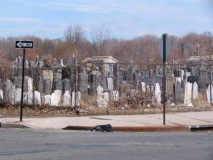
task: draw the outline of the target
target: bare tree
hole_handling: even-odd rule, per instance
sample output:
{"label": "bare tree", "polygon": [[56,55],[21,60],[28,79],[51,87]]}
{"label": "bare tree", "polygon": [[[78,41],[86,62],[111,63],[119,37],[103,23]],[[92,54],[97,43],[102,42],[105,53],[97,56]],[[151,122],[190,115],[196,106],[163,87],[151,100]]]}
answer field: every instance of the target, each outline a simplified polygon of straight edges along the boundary
{"label": "bare tree", "polygon": [[66,30],[65,29],[64,34],[65,42],[71,43],[77,47],[77,48],[81,47],[82,42],[84,42],[86,38],[85,39],[85,34],[83,28],[81,26],[77,25],[72,25],[68,26]]}
{"label": "bare tree", "polygon": [[108,29],[103,27],[100,27],[100,28],[91,32],[92,43],[93,53],[94,54],[103,56],[104,55],[110,54],[108,53],[109,47],[110,33]]}

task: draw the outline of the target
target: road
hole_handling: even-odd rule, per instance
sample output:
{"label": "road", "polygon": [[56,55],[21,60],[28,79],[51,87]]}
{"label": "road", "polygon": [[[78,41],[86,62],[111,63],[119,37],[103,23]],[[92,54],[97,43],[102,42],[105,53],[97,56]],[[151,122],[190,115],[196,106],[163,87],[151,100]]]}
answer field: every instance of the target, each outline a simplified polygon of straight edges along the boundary
{"label": "road", "polygon": [[46,130],[20,129],[0,129],[0,160],[213,160],[213,133],[141,133],[117,133],[81,132],[74,131]]}

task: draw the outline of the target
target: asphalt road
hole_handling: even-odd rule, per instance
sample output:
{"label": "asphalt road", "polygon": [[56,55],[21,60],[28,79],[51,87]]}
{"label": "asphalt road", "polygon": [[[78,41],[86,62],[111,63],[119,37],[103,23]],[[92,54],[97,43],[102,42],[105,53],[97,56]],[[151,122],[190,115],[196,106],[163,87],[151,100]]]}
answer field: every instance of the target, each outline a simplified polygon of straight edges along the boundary
{"label": "asphalt road", "polygon": [[0,129],[0,160],[213,160],[213,133],[114,133],[84,132],[63,131],[55,130],[43,130],[21,129]]}

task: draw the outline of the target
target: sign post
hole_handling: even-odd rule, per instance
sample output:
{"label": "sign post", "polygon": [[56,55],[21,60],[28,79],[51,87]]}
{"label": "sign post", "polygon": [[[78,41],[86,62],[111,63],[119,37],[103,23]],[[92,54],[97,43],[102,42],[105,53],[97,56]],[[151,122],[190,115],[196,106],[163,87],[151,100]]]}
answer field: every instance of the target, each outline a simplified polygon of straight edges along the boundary
{"label": "sign post", "polygon": [[163,60],[163,125],[165,125],[165,121],[166,117],[165,116],[166,112],[165,111],[166,95],[166,63],[168,55],[169,55],[170,49],[169,39],[167,34],[165,34],[167,33],[163,34],[160,40],[160,54]]}
{"label": "sign post", "polygon": [[33,41],[16,41],[16,48],[23,48],[23,56],[22,71],[22,83],[21,96],[21,100],[20,115],[20,121],[22,121],[23,113],[23,100],[24,84],[24,73],[25,69],[24,71],[25,63],[25,56],[26,48],[33,48]]}

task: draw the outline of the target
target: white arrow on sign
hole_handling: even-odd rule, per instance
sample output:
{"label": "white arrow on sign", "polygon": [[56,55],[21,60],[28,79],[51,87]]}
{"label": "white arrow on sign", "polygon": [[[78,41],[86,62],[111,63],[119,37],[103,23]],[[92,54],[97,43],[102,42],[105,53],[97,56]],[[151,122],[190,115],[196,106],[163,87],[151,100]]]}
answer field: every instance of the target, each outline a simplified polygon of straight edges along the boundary
{"label": "white arrow on sign", "polygon": [[22,47],[22,43],[20,42],[16,44],[20,49]]}

